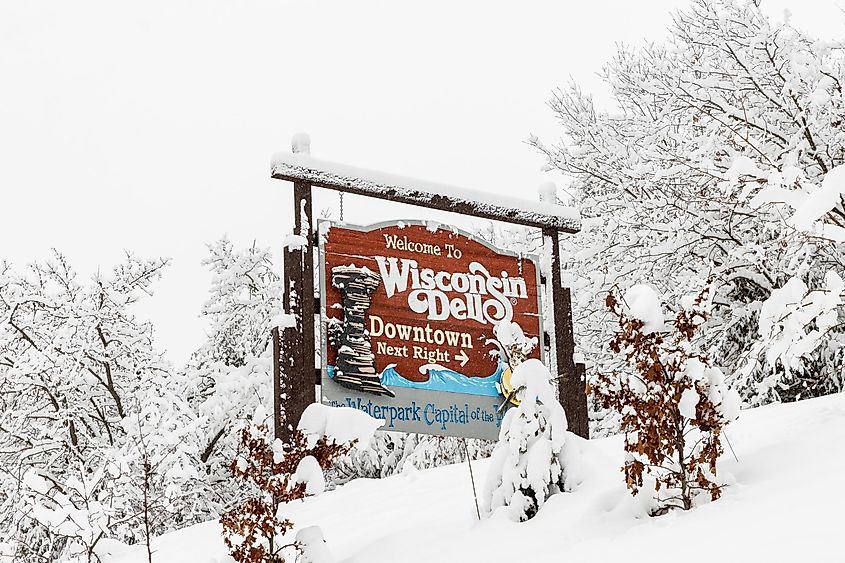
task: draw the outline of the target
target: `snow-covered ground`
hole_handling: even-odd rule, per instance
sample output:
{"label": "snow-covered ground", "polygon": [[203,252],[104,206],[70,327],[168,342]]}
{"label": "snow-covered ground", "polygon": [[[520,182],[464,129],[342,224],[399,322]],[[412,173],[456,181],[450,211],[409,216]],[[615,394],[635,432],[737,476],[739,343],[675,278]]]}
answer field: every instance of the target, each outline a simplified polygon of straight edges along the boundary
{"label": "snow-covered ground", "polygon": [[[786,405],[772,405],[745,412],[726,431],[740,462],[727,451],[721,470],[732,474],[735,482],[718,501],[686,513],[678,512],[656,518],[642,517],[638,503],[629,496],[621,480],[622,444],[620,437],[581,442],[583,481],[575,493],[553,496],[532,521],[520,524],[500,519],[477,521],[467,465],[462,464],[375,480],[358,480],[289,508],[297,527],[320,525],[338,562],[375,563],[450,561],[470,562],[565,561],[682,561],[686,563],[720,561],[845,561],[845,488],[845,393]],[[209,522],[162,536],[154,542],[154,563],[223,563],[228,561],[217,522]],[[147,561],[145,549],[135,548],[106,558],[106,563],[141,563]],[[473,463],[477,485],[484,481],[488,462]]]}

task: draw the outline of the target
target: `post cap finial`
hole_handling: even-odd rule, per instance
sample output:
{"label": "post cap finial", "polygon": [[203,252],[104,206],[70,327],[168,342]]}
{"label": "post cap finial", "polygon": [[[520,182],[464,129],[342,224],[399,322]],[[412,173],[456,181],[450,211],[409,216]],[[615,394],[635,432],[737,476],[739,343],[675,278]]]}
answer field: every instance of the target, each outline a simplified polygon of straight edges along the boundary
{"label": "post cap finial", "polygon": [[553,182],[547,182],[541,184],[538,188],[539,198],[541,202],[552,203],[556,203],[557,199],[557,185]]}
{"label": "post cap finial", "polygon": [[310,154],[310,148],[311,140],[309,135],[304,132],[300,132],[293,135],[291,139],[291,149],[294,154]]}

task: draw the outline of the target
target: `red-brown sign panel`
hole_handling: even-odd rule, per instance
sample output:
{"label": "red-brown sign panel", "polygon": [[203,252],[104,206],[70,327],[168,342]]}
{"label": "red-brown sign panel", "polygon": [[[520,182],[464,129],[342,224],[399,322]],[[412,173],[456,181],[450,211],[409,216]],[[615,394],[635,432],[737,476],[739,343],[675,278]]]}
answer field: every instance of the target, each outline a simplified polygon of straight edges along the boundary
{"label": "red-brown sign panel", "polygon": [[[449,227],[402,222],[363,229],[340,225],[321,230],[322,290],[326,331],[326,365],[323,392],[328,402],[359,407],[388,420],[387,428],[450,435],[494,437],[501,414],[500,378],[507,369],[507,357],[493,330],[499,323],[517,323],[525,337],[539,339],[541,330],[537,264],[531,259],[496,250],[476,238]],[[539,357],[539,346],[535,346],[528,356]]]}

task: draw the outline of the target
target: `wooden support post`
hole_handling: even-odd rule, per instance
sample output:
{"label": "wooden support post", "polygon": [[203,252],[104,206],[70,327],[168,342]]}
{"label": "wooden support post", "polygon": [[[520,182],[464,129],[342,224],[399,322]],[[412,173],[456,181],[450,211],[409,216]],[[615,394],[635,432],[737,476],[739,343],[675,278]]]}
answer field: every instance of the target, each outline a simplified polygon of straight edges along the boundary
{"label": "wooden support post", "polygon": [[586,368],[584,363],[577,363],[575,366],[576,380],[581,388],[581,394],[576,396],[576,400],[572,401],[571,407],[573,420],[578,422],[578,432],[573,430],[576,434],[585,438],[589,439],[589,422],[588,405],[586,391]]}
{"label": "wooden support post", "polygon": [[[315,322],[314,326],[315,334],[315,351],[321,349],[320,335],[317,331],[319,326],[321,328],[321,320],[318,316],[321,310],[321,298],[315,290],[314,297],[314,302],[313,309],[315,316]],[[314,383],[315,387],[321,385],[322,381],[322,368],[319,361],[315,361],[314,378]],[[319,247],[318,236],[316,229],[314,243],[315,247]]]}
{"label": "wooden support post", "polygon": [[286,248],[284,255],[284,288],[283,303],[286,313],[294,315],[296,319],[296,326],[284,330],[282,357],[281,365],[285,375],[285,386],[284,415],[278,410],[275,414],[277,426],[283,417],[282,440],[289,443],[304,411],[315,399],[314,376],[315,363],[314,288],[313,253],[314,245],[311,184],[303,182],[294,182],[293,198],[294,220],[294,234],[301,235],[306,242],[302,247]]}
{"label": "wooden support post", "polygon": [[312,190],[311,185],[297,181],[294,186],[295,211],[299,210],[298,217],[295,221],[294,232],[301,234],[307,242],[303,250],[303,257],[302,280],[303,290],[301,299],[303,320],[302,325],[302,335],[304,343],[302,372],[303,392],[306,388],[309,393],[306,407],[315,401],[315,391],[313,383],[313,376],[315,364],[315,355],[317,347],[315,343],[315,306],[314,259],[315,229],[313,221],[312,198]]}
{"label": "wooden support post", "polygon": [[273,327],[271,331],[273,360],[273,382],[274,404],[274,438],[284,440],[282,406],[282,394],[284,391],[281,374],[282,373],[281,340],[278,327]]}
{"label": "wooden support post", "polygon": [[562,287],[559,236],[557,229],[544,229],[544,235],[550,238],[552,250],[552,271],[551,282],[555,333],[555,353],[559,394],[559,400],[566,413],[570,431],[585,438],[589,437],[585,383],[583,379],[583,370],[579,371],[574,361],[574,334],[570,290]]}

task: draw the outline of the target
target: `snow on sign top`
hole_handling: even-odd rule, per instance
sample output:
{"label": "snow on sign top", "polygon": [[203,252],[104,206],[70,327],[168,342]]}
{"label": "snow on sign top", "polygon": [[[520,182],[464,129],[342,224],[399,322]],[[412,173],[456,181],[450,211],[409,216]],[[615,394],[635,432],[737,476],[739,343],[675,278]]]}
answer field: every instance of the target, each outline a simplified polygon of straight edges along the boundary
{"label": "snow on sign top", "polygon": [[316,186],[431,208],[451,210],[484,218],[543,228],[551,228],[570,233],[578,232],[580,228],[580,215],[577,209],[544,202],[538,202],[488,193],[483,191],[424,181],[345,165],[312,158],[309,154],[281,152],[274,155],[271,162],[271,176],[277,179],[306,182]]}

